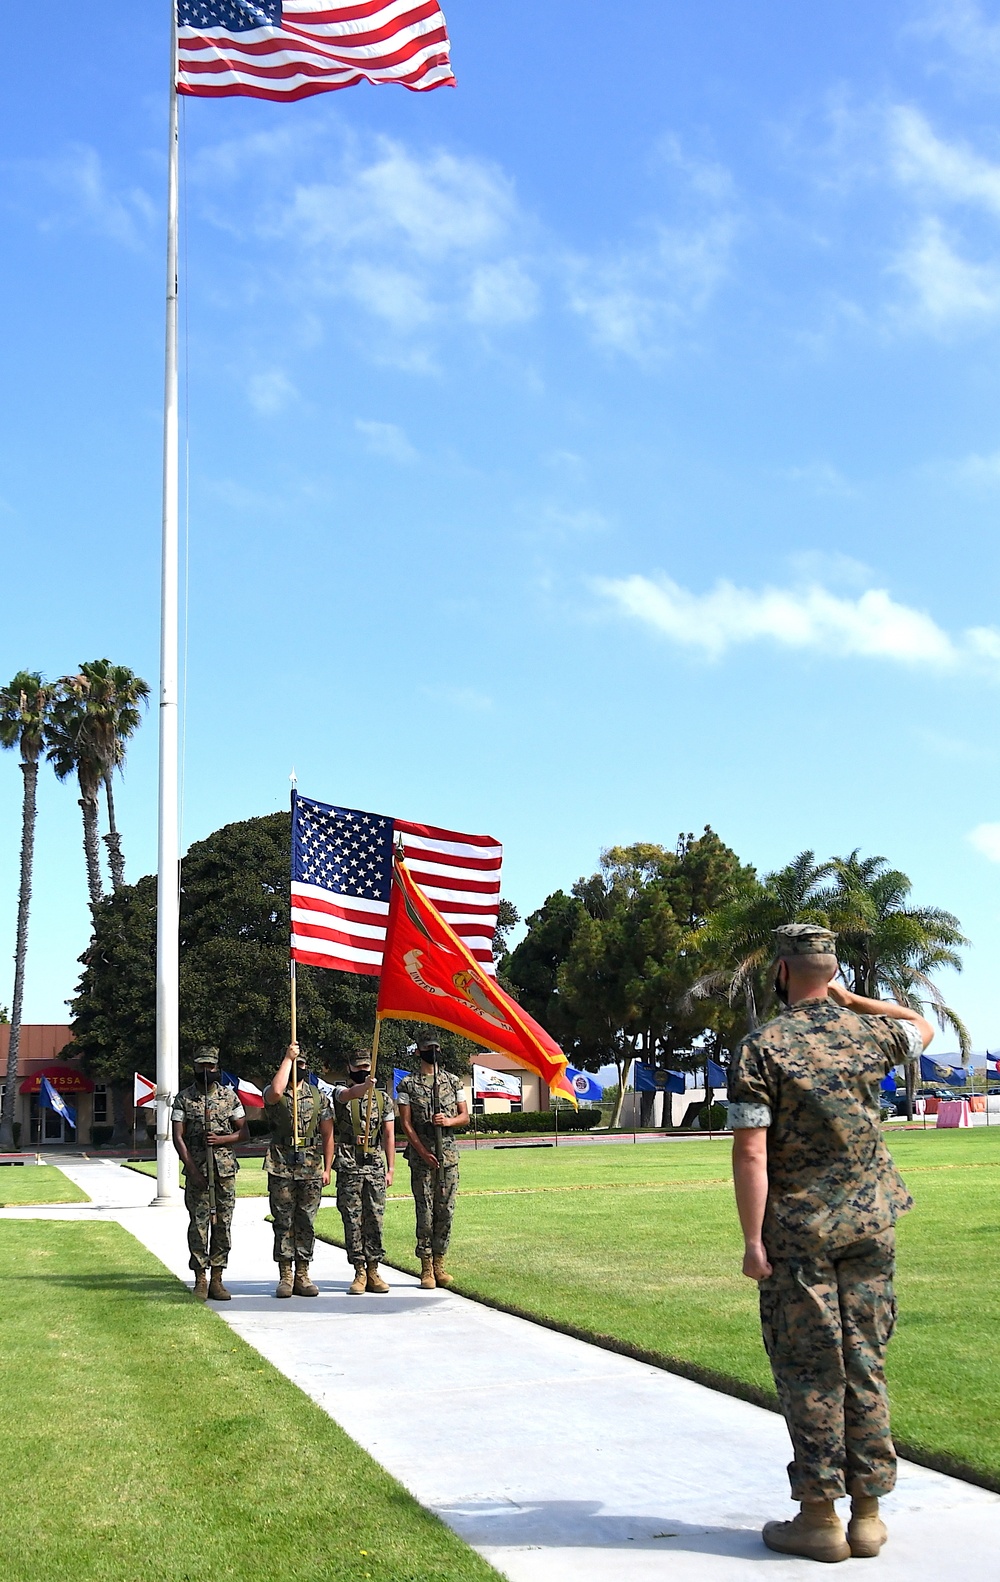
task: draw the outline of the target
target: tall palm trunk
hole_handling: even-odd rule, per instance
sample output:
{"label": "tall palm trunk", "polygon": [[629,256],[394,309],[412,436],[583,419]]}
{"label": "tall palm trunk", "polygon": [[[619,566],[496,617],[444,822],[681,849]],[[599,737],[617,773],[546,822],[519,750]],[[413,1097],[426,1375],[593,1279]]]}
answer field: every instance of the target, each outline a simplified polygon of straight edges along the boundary
{"label": "tall palm trunk", "polygon": [[118,893],[125,885],[125,868],[120,836],[116,824],[111,770],[104,777],[109,825],[109,832],[103,837],[108,850],[113,892]]}
{"label": "tall palm trunk", "polygon": [[97,795],[84,793],[78,801],[83,813],[84,839],[84,848],[91,905],[95,907],[103,900],[103,887],[100,869],[100,850]]}
{"label": "tall palm trunk", "polygon": [[13,1125],[22,1013],[25,966],[32,881],[33,855],[37,802],[38,761],[22,761],[21,767],[24,777],[20,883],[15,958],[15,972],[5,1088],[0,1116],[0,1149],[11,1149],[13,1145]]}

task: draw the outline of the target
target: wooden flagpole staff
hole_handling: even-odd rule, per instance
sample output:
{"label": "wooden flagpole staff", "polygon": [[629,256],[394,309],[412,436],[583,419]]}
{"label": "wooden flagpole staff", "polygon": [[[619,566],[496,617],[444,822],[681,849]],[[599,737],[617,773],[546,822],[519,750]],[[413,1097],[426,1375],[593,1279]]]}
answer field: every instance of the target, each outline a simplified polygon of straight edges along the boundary
{"label": "wooden flagpole staff", "polygon": [[[298,1099],[298,1065],[297,1058],[293,1056],[291,1068],[292,1098],[292,1143],[294,1154],[298,1155],[301,1146],[299,1124]],[[296,965],[294,957],[290,957],[290,1043],[296,1046],[298,1041],[297,1026],[297,998]],[[291,791],[291,815],[294,831],[295,805],[297,778],[294,767],[290,773]]]}

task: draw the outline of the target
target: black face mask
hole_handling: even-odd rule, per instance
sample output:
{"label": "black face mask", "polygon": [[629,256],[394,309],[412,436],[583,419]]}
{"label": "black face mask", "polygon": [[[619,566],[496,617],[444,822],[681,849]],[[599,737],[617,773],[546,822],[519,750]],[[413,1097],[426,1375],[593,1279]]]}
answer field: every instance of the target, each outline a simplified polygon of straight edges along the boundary
{"label": "black face mask", "polygon": [[367,1083],[370,1078],[370,1070],[350,1070],[349,1075],[353,1084]]}
{"label": "black face mask", "polygon": [[783,984],[780,979],[780,975],[776,973],[773,985],[774,991],[777,998],[783,1005],[787,1006],[789,1002],[787,984],[787,978]]}

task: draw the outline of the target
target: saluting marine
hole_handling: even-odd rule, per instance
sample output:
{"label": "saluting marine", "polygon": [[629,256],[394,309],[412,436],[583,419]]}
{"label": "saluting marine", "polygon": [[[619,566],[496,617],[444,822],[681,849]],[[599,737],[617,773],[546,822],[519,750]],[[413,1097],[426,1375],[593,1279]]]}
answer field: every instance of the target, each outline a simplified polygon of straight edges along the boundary
{"label": "saluting marine", "polygon": [[363,1049],[351,1057],[349,1069],[350,1084],[334,1087],[335,1168],[337,1177],[337,1203],[343,1222],[347,1255],[356,1272],[347,1294],[386,1293],[390,1286],[380,1277],[378,1266],[385,1256],[382,1235],[387,1186],[392,1184],[395,1161],[394,1106],[387,1092],[378,1088],[371,1089],[371,1054]]}
{"label": "saluting marine", "polygon": [[219,1049],[201,1045],[194,1054],[195,1081],[175,1096],[171,1114],[173,1143],[185,1167],[185,1203],[189,1216],[188,1238],[190,1265],[196,1276],[193,1294],[200,1300],[228,1301],[232,1298],[221,1280],[231,1249],[231,1229],[238,1165],[231,1146],[246,1136],[245,1112],[235,1087],[219,1082]]}
{"label": "saluting marine", "polygon": [[[896,1471],[884,1371],[886,1348],[895,1324],[894,1221],[913,1204],[885,1146],[880,1119],[880,1082],[894,1065],[917,1059],[933,1035],[929,1022],[908,1007],[858,996],[831,981],[838,970],[834,933],[810,924],[792,924],[776,930],[776,992],[787,1008],[742,1041],[730,1074],[729,1091],[737,1203],[745,1242],[743,1273],[759,1283],[762,1333],[794,1454],[789,1470],[792,1497],[802,1505],[794,1521],[766,1523],[762,1540],[772,1550],[829,1562],[877,1555],[887,1535],[879,1513],[879,1497],[894,1488]],[[846,1536],[833,1502],[851,1495],[851,1517]]]}
{"label": "saluting marine", "polygon": [[[274,1235],[274,1259],[280,1270],[274,1296],[281,1298],[319,1296],[319,1290],[309,1275],[315,1242],[314,1224],[324,1186],[330,1182],[333,1150],[333,1107],[326,1093],[307,1079],[305,1064],[297,1043],[291,1043],[278,1069],[264,1093],[265,1110],[272,1130],[265,1161]],[[288,1084],[293,1078],[299,1130],[297,1147],[293,1129],[293,1094]]]}
{"label": "saluting marine", "polygon": [[444,1257],[449,1245],[459,1182],[459,1151],[454,1129],[467,1126],[469,1118],[460,1080],[438,1066],[440,1043],[434,1035],[424,1034],[417,1041],[421,1070],[402,1079],[397,1087],[396,1103],[408,1141],[411,1187],[415,1203],[416,1229],[416,1253],[421,1262],[420,1287],[427,1289],[453,1284],[453,1278],[444,1267]]}

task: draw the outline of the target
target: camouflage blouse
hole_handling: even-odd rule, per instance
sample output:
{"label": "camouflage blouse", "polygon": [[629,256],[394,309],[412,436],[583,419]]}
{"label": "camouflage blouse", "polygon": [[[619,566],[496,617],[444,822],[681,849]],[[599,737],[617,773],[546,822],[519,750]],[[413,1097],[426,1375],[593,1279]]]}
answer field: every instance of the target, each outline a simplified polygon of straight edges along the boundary
{"label": "camouflage blouse", "polygon": [[764,1244],[772,1257],[806,1256],[821,1249],[835,1250],[889,1228],[913,1203],[885,1145],[880,1116],[880,1083],[892,1066],[917,1058],[923,1045],[913,1022],[854,1013],[826,999],[801,1001],[743,1040],[731,1067],[729,1083],[730,1123],[735,1129],[767,1128],[769,1191],[763,1231]]}
{"label": "camouflage blouse", "polygon": [[[203,1169],[206,1161],[205,1130],[206,1096],[202,1085],[195,1083],[182,1090],[174,1099],[171,1116],[173,1123],[183,1122],[184,1139],[190,1154],[196,1165]],[[207,1095],[208,1129],[210,1135],[225,1135],[240,1131],[246,1113],[235,1087],[215,1081],[209,1086]],[[213,1160],[218,1177],[235,1176],[239,1167],[231,1147],[213,1148]]]}
{"label": "camouflage blouse", "polygon": [[267,1173],[276,1177],[309,1180],[322,1175],[324,1164],[320,1122],[333,1117],[333,1106],[328,1092],[304,1079],[298,1085],[298,1114],[300,1139],[303,1143],[302,1158],[297,1164],[294,1159],[292,1144],[292,1098],[290,1085],[276,1103],[266,1105],[265,1110],[271,1129],[271,1136],[264,1163]]}
{"label": "camouflage blouse", "polygon": [[[349,1085],[339,1084],[334,1089],[335,1169],[349,1169],[357,1167],[357,1156],[355,1146],[355,1118],[359,1127],[359,1135],[363,1136],[368,1107],[366,1099],[345,1102],[342,1096],[348,1091]],[[395,1111],[392,1099],[383,1089],[376,1088],[376,1102],[373,1106],[369,1131],[369,1153],[377,1156],[383,1145],[382,1128],[385,1123],[394,1121]]]}
{"label": "camouflage blouse", "polygon": [[[433,1076],[424,1076],[420,1071],[401,1079],[397,1087],[396,1103],[399,1108],[409,1106],[411,1121],[416,1135],[428,1150],[435,1152],[435,1130],[430,1118],[435,1113],[433,1101]],[[459,1078],[439,1068],[438,1075],[438,1099],[441,1113],[449,1117],[457,1114],[463,1099],[463,1088]],[[442,1164],[457,1165],[459,1161],[458,1142],[453,1128],[442,1129]],[[410,1163],[423,1164],[412,1148]]]}

